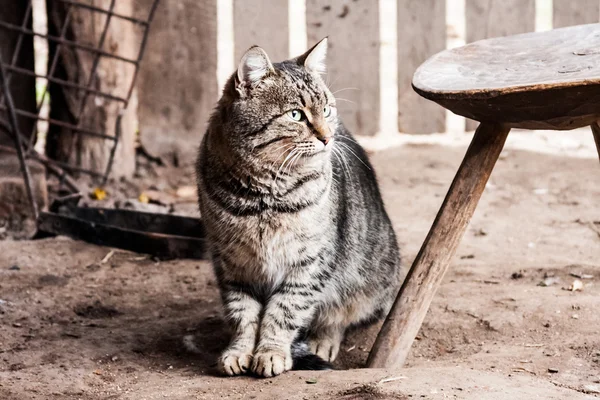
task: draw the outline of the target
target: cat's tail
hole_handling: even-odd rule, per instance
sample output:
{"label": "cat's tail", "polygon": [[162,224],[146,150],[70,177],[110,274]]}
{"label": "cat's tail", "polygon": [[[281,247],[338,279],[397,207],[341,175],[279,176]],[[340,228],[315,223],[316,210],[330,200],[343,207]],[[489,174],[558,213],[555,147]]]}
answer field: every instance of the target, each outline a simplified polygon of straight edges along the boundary
{"label": "cat's tail", "polygon": [[292,370],[330,370],[334,369],[333,364],[310,352],[308,346],[305,342],[296,342],[292,344],[291,352],[293,363]]}

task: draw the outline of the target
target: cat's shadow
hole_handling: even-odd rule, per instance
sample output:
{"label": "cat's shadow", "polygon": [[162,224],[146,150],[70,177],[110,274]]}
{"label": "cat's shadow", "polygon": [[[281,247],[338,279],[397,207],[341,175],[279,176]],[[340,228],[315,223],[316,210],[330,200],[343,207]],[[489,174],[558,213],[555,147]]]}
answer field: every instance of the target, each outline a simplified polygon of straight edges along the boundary
{"label": "cat's shadow", "polygon": [[[156,337],[145,343],[145,351],[157,355],[174,368],[189,370],[193,373],[199,373],[214,376],[222,376],[216,368],[216,361],[229,342],[231,334],[222,318],[213,316],[209,316],[199,320],[198,324],[174,324],[171,330],[162,332]],[[352,330],[348,333],[342,345],[337,359],[334,364],[336,369],[364,368],[369,350],[378,330],[378,326],[372,326]]]}
{"label": "cat's shadow", "polygon": [[202,319],[196,324],[176,324],[169,330],[160,332],[157,336],[142,344],[142,351],[158,356],[174,368],[190,370],[195,373],[214,375],[220,375],[216,368],[216,361],[229,342],[230,334],[224,321],[219,317],[210,316]]}

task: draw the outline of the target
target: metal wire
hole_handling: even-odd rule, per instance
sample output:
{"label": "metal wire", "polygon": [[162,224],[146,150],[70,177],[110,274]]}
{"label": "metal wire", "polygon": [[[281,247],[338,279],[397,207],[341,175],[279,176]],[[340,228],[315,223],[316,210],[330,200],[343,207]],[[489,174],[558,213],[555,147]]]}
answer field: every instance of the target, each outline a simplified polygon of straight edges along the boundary
{"label": "metal wire", "polygon": [[[0,35],[4,31],[17,33],[18,37],[12,54],[8,58],[11,63],[5,63],[0,57],[0,82],[3,89],[0,93],[0,110],[8,111],[8,123],[3,123],[3,128],[14,140],[17,154],[23,159],[21,166],[29,197],[36,216],[37,211],[28,169],[24,157],[35,159],[46,165],[48,171],[63,180],[72,191],[77,191],[76,181],[69,175],[68,171],[83,173],[99,179],[105,183],[109,177],[120,138],[120,122],[133,91],[147,41],[149,31],[159,0],[152,0],[147,18],[143,19],[114,12],[116,0],[111,0],[109,7],[105,9],[73,0],[50,0],[49,3],[62,3],[67,6],[61,22],[59,36],[35,31],[35,27],[28,29],[32,16],[33,1],[29,0],[25,11],[23,20],[20,25],[13,24],[0,20]],[[16,115],[37,121],[46,121],[48,124],[70,129],[73,135],[71,145],[73,146],[85,135],[108,141],[112,143],[106,169],[102,171],[96,171],[71,164],[50,159],[34,150],[35,135],[38,124],[34,124],[33,132],[27,136],[20,132],[16,119]],[[130,58],[108,52],[103,49],[110,26],[116,18],[123,23],[131,23],[141,27],[141,44],[136,57]],[[76,113],[71,121],[40,116],[42,108],[47,96],[50,83],[58,87],[74,89],[83,93]],[[97,89],[97,69],[103,57],[134,66],[134,71],[124,97]],[[17,65],[25,36],[41,37],[56,46],[47,74],[39,74]],[[101,132],[81,126],[87,111],[87,105],[90,93],[106,100],[119,103],[118,114],[113,132]],[[94,45],[80,43],[76,40],[66,39],[72,20],[72,15],[75,8],[87,9],[94,18],[94,14],[103,14],[105,19],[98,42]],[[84,84],[57,77],[57,65],[63,48],[75,49],[93,54],[92,67]],[[46,80],[47,84],[36,106],[35,113],[30,110],[20,109],[12,102],[10,82],[15,75],[24,75]]]}
{"label": "metal wire", "polygon": [[33,190],[31,180],[31,175],[27,164],[25,158],[24,152],[20,141],[21,135],[19,131],[14,105],[11,94],[9,90],[9,83],[7,77],[6,70],[0,53],[0,85],[8,108],[9,124],[12,135],[11,135],[16,147],[19,161],[22,170],[23,176],[26,186],[27,193],[34,217],[37,219],[38,215],[38,210],[37,203],[33,195]]}

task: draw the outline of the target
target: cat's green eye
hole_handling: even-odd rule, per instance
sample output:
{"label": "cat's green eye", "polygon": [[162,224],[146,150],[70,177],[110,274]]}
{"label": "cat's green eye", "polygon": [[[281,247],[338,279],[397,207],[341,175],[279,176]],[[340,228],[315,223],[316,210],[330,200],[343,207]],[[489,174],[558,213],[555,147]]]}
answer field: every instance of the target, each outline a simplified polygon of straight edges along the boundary
{"label": "cat's green eye", "polygon": [[304,115],[302,111],[297,109],[293,109],[295,110],[288,111],[288,113],[287,113],[290,118],[295,121],[301,121],[304,119]]}
{"label": "cat's green eye", "polygon": [[331,107],[327,105],[325,105],[323,110],[323,114],[325,118],[329,117],[331,114]]}

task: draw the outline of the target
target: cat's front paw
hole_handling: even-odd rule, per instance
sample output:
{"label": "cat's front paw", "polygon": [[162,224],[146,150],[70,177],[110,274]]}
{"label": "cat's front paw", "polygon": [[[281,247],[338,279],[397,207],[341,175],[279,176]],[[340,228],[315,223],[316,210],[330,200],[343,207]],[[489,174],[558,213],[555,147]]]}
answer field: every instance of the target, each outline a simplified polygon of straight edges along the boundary
{"label": "cat's front paw", "polygon": [[292,359],[291,352],[278,349],[270,349],[266,350],[257,350],[253,357],[252,370],[256,375],[263,377],[270,377],[278,375],[292,368]]}
{"label": "cat's front paw", "polygon": [[308,345],[311,352],[324,360],[329,362],[333,362],[336,358],[338,354],[339,350],[340,342],[337,340],[333,340],[326,338],[322,338],[316,339],[310,339]]}
{"label": "cat's front paw", "polygon": [[219,368],[221,372],[227,375],[232,376],[244,374],[249,371],[252,361],[253,357],[251,352],[246,352],[236,349],[227,349],[221,356],[219,360]]}

